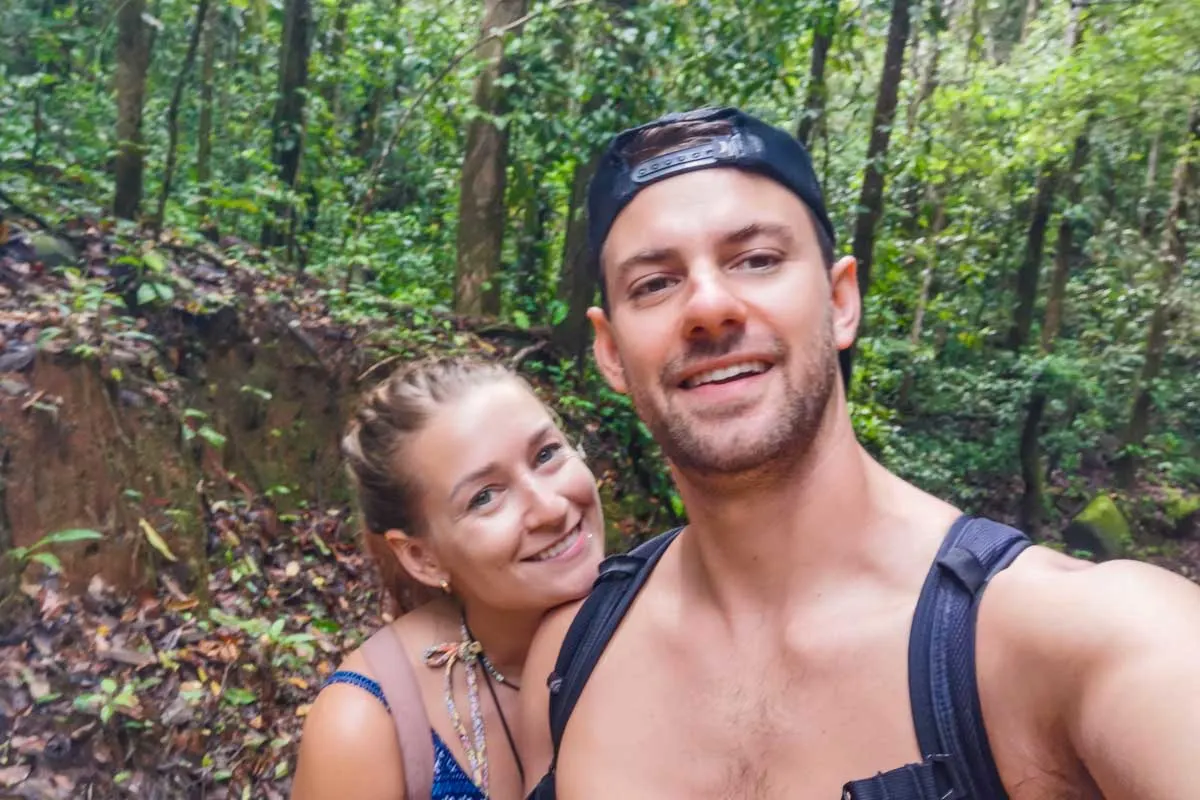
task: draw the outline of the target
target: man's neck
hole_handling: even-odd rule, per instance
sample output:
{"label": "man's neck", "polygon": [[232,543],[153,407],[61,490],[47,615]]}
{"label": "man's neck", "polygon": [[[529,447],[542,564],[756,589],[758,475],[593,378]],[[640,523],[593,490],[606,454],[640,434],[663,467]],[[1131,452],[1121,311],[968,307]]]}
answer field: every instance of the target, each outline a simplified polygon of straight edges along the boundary
{"label": "man's neck", "polygon": [[681,542],[680,560],[685,591],[711,603],[729,617],[748,611],[766,614],[803,605],[839,586],[864,586],[864,582],[908,585],[924,576],[942,534],[957,514],[952,507],[923,493],[888,472],[865,452],[855,438],[843,403],[836,403],[804,462],[761,480],[719,479],[675,473],[690,521],[687,534]]}

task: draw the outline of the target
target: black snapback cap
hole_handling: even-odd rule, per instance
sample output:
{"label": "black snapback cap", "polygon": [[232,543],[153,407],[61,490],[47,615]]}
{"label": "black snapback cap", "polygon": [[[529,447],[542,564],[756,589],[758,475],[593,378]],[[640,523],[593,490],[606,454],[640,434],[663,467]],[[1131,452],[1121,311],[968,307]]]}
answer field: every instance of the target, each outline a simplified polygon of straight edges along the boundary
{"label": "black snapback cap", "polygon": [[[594,267],[599,271],[599,258],[605,240],[617,216],[643,188],[671,176],[711,167],[733,167],[759,173],[785,186],[803,201],[832,242],[836,242],[836,235],[827,214],[822,193],[808,152],[794,136],[735,108],[722,107],[667,114],[649,123],[623,131],[612,140],[601,158],[588,189],[588,221],[589,243]],[[725,122],[729,132],[711,136],[700,143],[632,163],[623,155],[631,141],[642,132],[682,122]]]}

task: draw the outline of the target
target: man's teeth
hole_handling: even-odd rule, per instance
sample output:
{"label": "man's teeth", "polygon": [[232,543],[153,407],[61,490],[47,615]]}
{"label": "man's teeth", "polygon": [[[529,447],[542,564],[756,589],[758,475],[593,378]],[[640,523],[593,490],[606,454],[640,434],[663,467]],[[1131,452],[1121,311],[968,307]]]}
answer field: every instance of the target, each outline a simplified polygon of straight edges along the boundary
{"label": "man's teeth", "polygon": [[557,543],[530,557],[533,561],[543,561],[553,558],[562,553],[572,546],[581,534],[581,527],[577,526],[571,533]]}
{"label": "man's teeth", "polygon": [[737,364],[708,371],[692,376],[684,382],[685,388],[694,388],[705,384],[723,381],[744,375],[758,374],[766,371],[770,366],[764,362],[755,361]]}

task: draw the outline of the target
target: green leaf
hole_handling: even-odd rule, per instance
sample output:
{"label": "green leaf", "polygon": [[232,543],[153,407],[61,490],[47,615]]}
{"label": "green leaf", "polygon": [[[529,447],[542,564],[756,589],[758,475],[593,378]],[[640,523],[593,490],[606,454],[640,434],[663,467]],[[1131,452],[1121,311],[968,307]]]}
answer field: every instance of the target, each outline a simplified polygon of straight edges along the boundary
{"label": "green leaf", "polygon": [[530,319],[526,313],[518,309],[513,312],[513,320],[515,325],[522,330],[527,330],[530,326]]}
{"label": "green leaf", "polygon": [[210,426],[204,425],[199,429],[197,433],[201,437],[213,447],[218,449],[223,448],[227,441],[226,437],[218,432]]}
{"label": "green leaf", "polygon": [[148,283],[144,283],[139,286],[136,295],[138,305],[150,305],[155,302],[158,296],[153,284]]}
{"label": "green leaf", "polygon": [[103,538],[102,533],[89,529],[68,529],[47,535],[38,542],[38,546],[53,544],[59,544],[91,540],[98,540]]}
{"label": "green leaf", "polygon": [[102,690],[107,694],[113,694],[116,692],[118,685],[114,679],[110,678],[106,678],[102,680],[100,685]]}
{"label": "green leaf", "polygon": [[162,283],[154,283],[151,284],[159,299],[164,303],[170,303],[176,298],[173,290],[169,285]]}
{"label": "green leaf", "polygon": [[172,562],[178,561],[177,559],[161,536],[147,520],[139,518],[139,526],[145,536],[149,542],[163,557]]}
{"label": "green leaf", "polygon": [[234,705],[243,706],[251,704],[257,701],[257,696],[252,692],[245,689],[235,687],[231,687],[224,690],[223,697]]}
{"label": "green leaf", "polygon": [[322,618],[323,619],[314,619],[311,623],[312,627],[321,632],[328,634],[338,634],[341,630],[341,625],[334,620]]}
{"label": "green leaf", "polygon": [[62,563],[56,556],[50,553],[40,552],[32,555],[31,560],[42,564],[48,568],[52,572],[57,573],[62,571]]}
{"label": "green leaf", "polygon": [[146,266],[154,272],[158,273],[162,273],[166,271],[168,267],[166,260],[157,250],[151,250],[143,255],[143,261]]}

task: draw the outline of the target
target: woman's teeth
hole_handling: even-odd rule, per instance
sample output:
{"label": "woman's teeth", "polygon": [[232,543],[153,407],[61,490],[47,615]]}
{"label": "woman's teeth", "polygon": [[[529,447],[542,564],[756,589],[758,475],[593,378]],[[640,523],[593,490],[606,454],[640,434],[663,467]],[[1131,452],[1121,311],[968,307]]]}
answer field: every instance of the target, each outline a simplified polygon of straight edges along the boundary
{"label": "woman's teeth", "polygon": [[561,554],[571,547],[578,539],[581,534],[581,524],[575,527],[571,533],[555,544],[541,551],[530,557],[531,561],[543,561],[551,559]]}

